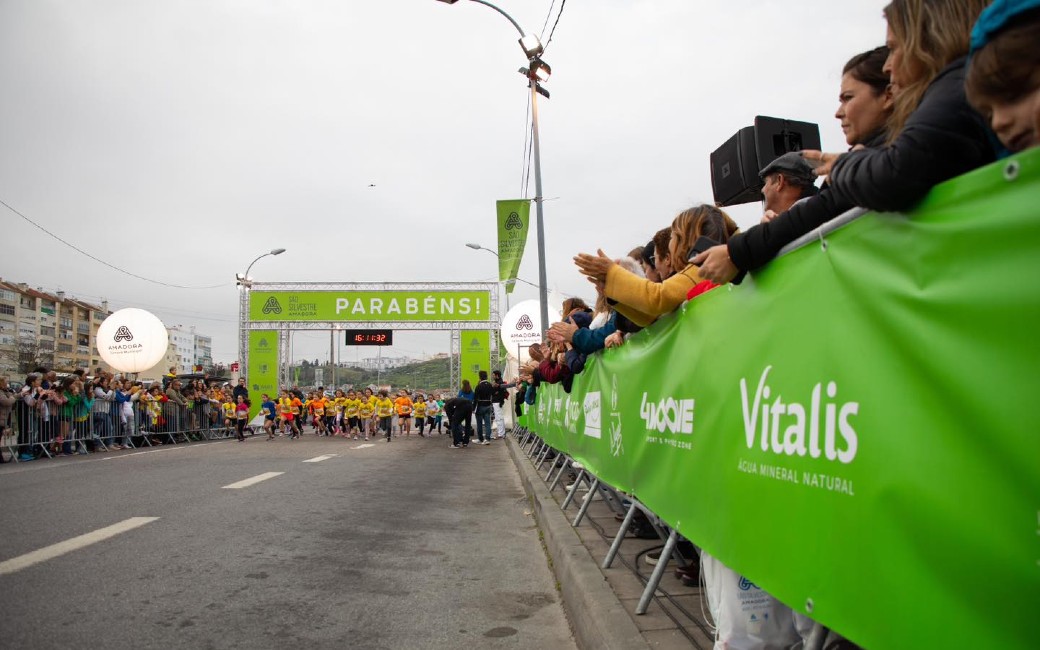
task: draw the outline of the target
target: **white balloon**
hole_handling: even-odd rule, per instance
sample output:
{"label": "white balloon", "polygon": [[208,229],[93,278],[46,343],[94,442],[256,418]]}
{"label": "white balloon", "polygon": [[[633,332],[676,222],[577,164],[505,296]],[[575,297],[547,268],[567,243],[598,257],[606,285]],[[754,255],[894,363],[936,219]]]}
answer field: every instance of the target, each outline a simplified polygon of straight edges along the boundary
{"label": "white balloon", "polygon": [[[526,300],[512,306],[503,318],[500,333],[503,344],[509,355],[523,363],[529,358],[528,349],[532,344],[541,342],[543,332],[548,326],[543,327],[540,322],[540,302],[536,300]],[[558,322],[561,318],[560,313],[550,306],[548,310],[548,315],[550,322]]]}
{"label": "white balloon", "polygon": [[97,336],[97,345],[101,358],[109,365],[118,371],[135,373],[150,369],[160,362],[167,352],[169,341],[167,330],[162,321],[150,312],[135,308],[124,308],[113,313],[100,324]]}

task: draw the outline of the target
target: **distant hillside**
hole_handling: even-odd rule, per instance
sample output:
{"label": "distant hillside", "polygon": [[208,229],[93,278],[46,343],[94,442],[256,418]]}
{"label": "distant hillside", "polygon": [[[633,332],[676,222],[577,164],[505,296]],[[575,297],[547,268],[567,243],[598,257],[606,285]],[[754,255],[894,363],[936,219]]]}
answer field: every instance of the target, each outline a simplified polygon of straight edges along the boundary
{"label": "distant hillside", "polygon": [[[429,390],[448,389],[450,382],[450,358],[440,358],[381,371],[369,370],[352,367],[336,367],[335,381],[338,386],[352,385],[359,387],[378,384],[410,389]],[[327,365],[315,365],[305,362],[300,366],[296,366],[290,373],[290,377],[299,377],[293,381],[301,386],[314,386],[315,369],[321,369],[325,385],[332,385],[332,368]]]}

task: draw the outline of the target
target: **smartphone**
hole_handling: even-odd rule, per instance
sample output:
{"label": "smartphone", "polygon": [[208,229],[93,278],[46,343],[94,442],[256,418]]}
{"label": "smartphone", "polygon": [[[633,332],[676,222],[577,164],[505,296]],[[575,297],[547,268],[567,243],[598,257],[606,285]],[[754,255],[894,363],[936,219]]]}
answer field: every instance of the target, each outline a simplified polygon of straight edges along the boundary
{"label": "smartphone", "polygon": [[715,246],[719,245],[721,243],[709,237],[704,236],[700,236],[696,241],[690,250],[687,257],[689,262],[690,261],[701,253]]}

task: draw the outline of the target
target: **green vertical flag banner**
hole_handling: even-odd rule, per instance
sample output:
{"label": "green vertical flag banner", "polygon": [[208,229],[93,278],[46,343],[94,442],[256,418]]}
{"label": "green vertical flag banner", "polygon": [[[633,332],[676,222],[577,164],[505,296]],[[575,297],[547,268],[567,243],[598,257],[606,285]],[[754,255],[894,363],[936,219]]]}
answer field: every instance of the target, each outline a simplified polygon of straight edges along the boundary
{"label": "green vertical flag banner", "polygon": [[248,342],[248,366],[246,374],[247,384],[251,398],[250,417],[254,417],[259,412],[261,403],[261,395],[265,393],[274,398],[278,395],[278,375],[279,341],[278,332],[274,330],[250,330]]}
{"label": "green vertical flag banner", "polygon": [[460,379],[470,381],[471,386],[475,386],[478,380],[478,370],[484,370],[490,372],[491,353],[490,344],[490,331],[482,330],[464,331],[460,333],[461,338]]}
{"label": "green vertical flag banner", "polygon": [[606,482],[631,493],[682,534],[793,608],[868,648],[1040,648],[1040,433],[1036,410],[1040,355],[1040,149],[1035,149],[937,186],[911,214],[868,214],[774,262],[738,287],[723,286],[698,297],[617,348],[593,356],[568,395],[557,385],[542,385],[526,416],[531,428]]}
{"label": "green vertical flag banner", "polygon": [[506,283],[506,294],[511,293],[514,287],[524,250],[529,229],[530,199],[521,199],[517,200],[497,200],[498,250],[500,273],[500,281]]}

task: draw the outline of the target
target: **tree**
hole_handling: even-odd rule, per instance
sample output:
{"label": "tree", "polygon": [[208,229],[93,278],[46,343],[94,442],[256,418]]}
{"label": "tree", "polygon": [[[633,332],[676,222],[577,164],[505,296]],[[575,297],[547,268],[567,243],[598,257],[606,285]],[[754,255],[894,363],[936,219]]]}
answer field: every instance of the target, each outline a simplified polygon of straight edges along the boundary
{"label": "tree", "polygon": [[18,372],[22,374],[26,374],[39,367],[53,365],[54,359],[53,351],[47,351],[43,350],[38,339],[33,336],[20,336],[17,341],[16,346],[16,351],[18,368]]}

